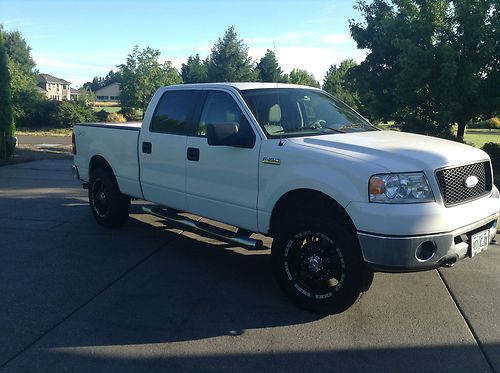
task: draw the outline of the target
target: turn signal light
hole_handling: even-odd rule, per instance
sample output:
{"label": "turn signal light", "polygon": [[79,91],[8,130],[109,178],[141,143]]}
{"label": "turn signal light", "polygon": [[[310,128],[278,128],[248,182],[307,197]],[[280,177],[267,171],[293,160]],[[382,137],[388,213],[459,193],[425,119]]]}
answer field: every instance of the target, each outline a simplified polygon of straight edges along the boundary
{"label": "turn signal light", "polygon": [[369,193],[372,195],[380,195],[384,193],[384,188],[385,182],[382,178],[375,176],[370,179],[369,189]]}

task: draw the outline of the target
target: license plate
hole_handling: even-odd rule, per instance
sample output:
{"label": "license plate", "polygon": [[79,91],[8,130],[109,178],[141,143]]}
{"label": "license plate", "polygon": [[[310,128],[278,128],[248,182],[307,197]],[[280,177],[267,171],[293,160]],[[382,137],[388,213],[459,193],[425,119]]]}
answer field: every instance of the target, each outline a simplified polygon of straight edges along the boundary
{"label": "license plate", "polygon": [[471,257],[473,257],[483,251],[487,249],[488,245],[489,237],[489,231],[487,230],[478,233],[472,236],[471,241]]}

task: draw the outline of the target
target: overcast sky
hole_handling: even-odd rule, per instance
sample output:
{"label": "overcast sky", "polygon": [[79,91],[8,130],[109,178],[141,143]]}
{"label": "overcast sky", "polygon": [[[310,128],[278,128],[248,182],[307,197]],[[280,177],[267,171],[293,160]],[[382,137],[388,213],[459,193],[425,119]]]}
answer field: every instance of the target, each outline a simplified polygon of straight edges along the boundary
{"label": "overcast sky", "polygon": [[75,88],[97,76],[105,76],[108,71],[125,62],[127,56],[136,44],[143,48],[147,46],[161,50],[161,60],[169,60],[179,69],[189,56],[198,53],[203,59],[210,54],[210,49],[229,26],[234,25],[239,36],[248,45],[250,55],[257,61],[274,45],[280,66],[286,73],[295,67],[306,69],[321,83],[328,67],[347,58],[353,58],[359,62],[364,59],[365,52],[357,49],[349,34],[348,19],[360,19],[359,11],[352,9],[356,1],[346,0],[317,1],[313,0],[271,0],[233,1],[201,0],[162,1],[92,0],[42,0],[36,1],[0,0],[0,21],[8,31],[19,30],[32,50],[32,55],[40,72],[54,75],[72,82]]}

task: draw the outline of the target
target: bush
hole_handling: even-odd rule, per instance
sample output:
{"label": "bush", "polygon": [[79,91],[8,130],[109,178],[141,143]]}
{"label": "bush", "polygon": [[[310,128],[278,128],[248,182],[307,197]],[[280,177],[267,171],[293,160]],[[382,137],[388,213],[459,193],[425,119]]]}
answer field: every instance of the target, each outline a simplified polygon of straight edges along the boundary
{"label": "bush", "polygon": [[95,114],[97,119],[97,121],[102,122],[106,122],[107,120],[108,112],[103,109],[102,109]]}
{"label": "bush", "polygon": [[96,121],[96,116],[93,110],[85,105],[72,101],[64,101],[60,102],[41,98],[24,109],[23,115],[16,119],[16,123],[17,127],[40,128],[66,128],[71,127],[74,123]]}
{"label": "bush", "polygon": [[122,107],[122,108],[118,113],[122,115],[126,118],[127,121],[140,121],[142,120],[142,116],[140,114],[137,110],[132,108]]}
{"label": "bush", "polygon": [[121,114],[116,112],[110,112],[112,113],[107,113],[107,116],[106,121],[109,122],[113,122],[124,123],[127,121],[125,117]]}
{"label": "bush", "polygon": [[500,129],[500,118],[498,117],[494,117],[487,120],[485,120],[469,125],[468,128],[473,129]]}
{"label": "bush", "polygon": [[28,106],[24,107],[23,115],[19,116],[16,120],[16,126],[19,127],[37,128],[48,127],[54,127],[52,115],[57,111],[58,106],[58,102],[50,100],[44,98],[40,98],[39,100],[34,101]]}
{"label": "bush", "polygon": [[494,175],[500,175],[500,145],[497,143],[495,143],[490,142],[485,144],[484,145],[481,149],[485,151],[490,157],[491,158]]}
{"label": "bush", "polygon": [[56,112],[51,114],[53,122],[53,127],[62,128],[66,128],[70,127],[76,123],[91,122],[96,120],[96,116],[94,111],[90,108],[83,104],[76,102],[68,101],[64,101],[59,103]]}

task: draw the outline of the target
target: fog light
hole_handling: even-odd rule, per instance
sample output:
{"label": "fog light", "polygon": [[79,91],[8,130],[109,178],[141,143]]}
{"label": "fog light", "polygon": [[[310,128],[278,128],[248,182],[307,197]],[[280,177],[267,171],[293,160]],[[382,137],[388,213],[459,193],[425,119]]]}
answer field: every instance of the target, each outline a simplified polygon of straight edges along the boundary
{"label": "fog light", "polygon": [[430,241],[426,241],[421,244],[416,250],[415,254],[417,259],[421,262],[425,262],[431,259],[432,259],[436,252],[436,247],[434,243]]}

